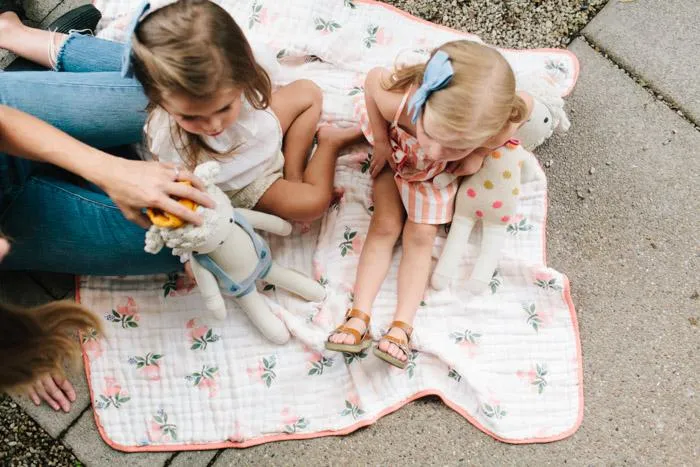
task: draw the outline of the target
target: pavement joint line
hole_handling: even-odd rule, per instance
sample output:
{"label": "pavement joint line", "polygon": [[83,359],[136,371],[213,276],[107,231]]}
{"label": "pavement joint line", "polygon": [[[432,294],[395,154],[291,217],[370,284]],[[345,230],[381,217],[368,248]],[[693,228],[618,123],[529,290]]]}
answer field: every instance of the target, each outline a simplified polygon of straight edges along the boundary
{"label": "pavement joint line", "polygon": [[586,36],[584,32],[578,36],[591,48],[606,59],[623,72],[637,84],[659,102],[665,105],[693,127],[696,131],[700,132],[700,122],[696,122],[689,117],[686,110],[663,92],[639,76],[627,67],[621,64],[618,57],[613,53],[598,44],[592,39]]}
{"label": "pavement joint line", "polygon": [[[58,442],[59,440],[62,444],[64,438],[72,427],[77,424],[84,414],[92,408],[92,403],[85,407],[82,412],[69,423],[67,427],[62,430],[55,438]],[[64,445],[65,447],[65,442]]]}
{"label": "pavement joint line", "polygon": [[206,467],[210,467],[214,465],[214,464],[223,453],[226,450],[224,449],[219,449],[217,452],[209,462]]}
{"label": "pavement joint line", "polygon": [[171,465],[171,464],[174,460],[182,451],[176,451],[164,462],[163,467],[167,467]]}
{"label": "pavement joint line", "polygon": [[40,24],[44,21],[58,8],[64,3],[64,1],[60,1],[39,21],[38,20],[38,24]]}
{"label": "pavement joint line", "polygon": [[57,296],[52,293],[44,284],[43,282],[38,279],[30,272],[28,275],[31,280],[43,290],[47,295],[51,297],[55,300],[61,300],[65,298],[71,292],[68,292],[62,296]]}

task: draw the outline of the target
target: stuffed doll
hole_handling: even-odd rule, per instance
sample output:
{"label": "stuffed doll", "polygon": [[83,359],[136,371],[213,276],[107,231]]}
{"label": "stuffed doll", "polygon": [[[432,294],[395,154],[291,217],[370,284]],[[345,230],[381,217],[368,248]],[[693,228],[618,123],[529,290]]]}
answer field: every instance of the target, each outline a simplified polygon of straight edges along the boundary
{"label": "stuffed doll", "polygon": [[[194,172],[206,185],[207,191],[217,205],[213,210],[198,206],[195,210],[203,215],[204,224],[199,227],[189,224],[176,228],[153,225],[146,234],[146,251],[155,254],[165,246],[172,248],[175,256],[191,255],[191,265],[206,306],[219,319],[225,318],[227,312],[222,293],[236,298],[237,302],[264,336],[274,343],[281,344],[287,342],[290,336],[285,324],[272,311],[257,290],[256,281],[261,279],[295,293],[310,301],[322,301],[325,296],[325,289],[317,282],[297,272],[280,266],[273,262],[268,244],[252,229],[256,228],[280,235],[289,235],[292,229],[290,224],[275,216],[243,209],[234,209],[225,193],[214,184],[214,180],[219,171],[219,162],[211,161],[198,166]],[[165,216],[169,226],[173,220]]]}
{"label": "stuffed doll", "polygon": [[[438,290],[446,288],[455,276],[472,230],[479,220],[483,223],[481,248],[466,287],[471,293],[478,294],[486,290],[499,261],[506,236],[506,227],[517,212],[521,183],[542,178],[543,174],[535,157],[529,152],[549,137],[557,129],[567,130],[570,124],[563,108],[563,101],[558,91],[546,78],[526,79],[520,83],[533,97],[534,105],[529,120],[516,132],[516,137],[501,148],[490,153],[484,160],[483,166],[476,174],[464,178],[459,187],[455,203],[455,213],[446,242],[431,279],[431,285]],[[437,176],[443,178],[445,186],[453,179],[451,174],[444,173]]]}

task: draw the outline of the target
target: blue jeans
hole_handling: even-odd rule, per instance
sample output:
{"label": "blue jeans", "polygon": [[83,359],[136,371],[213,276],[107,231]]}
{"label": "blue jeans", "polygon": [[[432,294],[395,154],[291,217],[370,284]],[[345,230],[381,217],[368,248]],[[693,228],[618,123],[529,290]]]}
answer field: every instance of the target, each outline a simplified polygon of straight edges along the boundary
{"label": "blue jeans", "polygon": [[[154,256],[143,250],[145,230],[127,220],[106,194],[86,181],[51,166],[0,154],[0,230],[12,239],[12,250],[0,265],[2,270],[35,270],[100,275],[124,275],[162,273],[180,269],[179,261],[168,250]],[[148,102],[139,83],[135,80],[122,78],[120,73],[123,45],[73,33],[63,45],[57,58],[58,72],[49,71],[0,73],[0,103],[36,116],[86,143],[99,148],[111,148],[141,141]]]}

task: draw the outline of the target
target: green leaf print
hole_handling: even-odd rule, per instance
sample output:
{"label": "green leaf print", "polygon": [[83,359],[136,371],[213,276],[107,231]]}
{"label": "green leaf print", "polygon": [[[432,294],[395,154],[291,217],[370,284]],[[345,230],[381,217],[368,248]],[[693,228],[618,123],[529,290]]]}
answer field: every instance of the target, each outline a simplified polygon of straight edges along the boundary
{"label": "green leaf print", "polygon": [[494,294],[496,293],[498,289],[502,286],[502,276],[500,276],[500,272],[497,268],[493,274],[489,284],[489,288],[491,289],[491,293]]}
{"label": "green leaf print", "polygon": [[530,304],[523,304],[522,307],[525,312],[528,316],[527,315],[526,323],[532,327],[537,333],[542,322],[542,319],[536,311],[536,307],[534,303]]}
{"label": "green leaf print", "polygon": [[360,361],[364,359],[368,356],[368,352],[367,349],[363,349],[362,351],[358,353],[354,353],[344,352],[343,353],[344,360],[346,365],[349,365],[356,361]]}
{"label": "green leaf print", "polygon": [[344,0],[344,6],[355,10],[356,6],[353,0]]}
{"label": "green leaf print", "polygon": [[500,407],[500,405],[492,405],[485,403],[482,406],[482,411],[487,417],[491,418],[500,419],[506,416],[507,412]]}
{"label": "green leaf print", "polygon": [[365,411],[359,408],[360,407],[347,400],[345,400],[345,407],[340,413],[341,416],[345,416],[352,415],[353,419],[357,419],[365,413]]}
{"label": "green leaf print", "polygon": [[309,376],[319,375],[319,376],[323,374],[324,368],[329,368],[333,366],[334,361],[332,358],[328,358],[323,355],[319,361],[311,362],[312,366],[308,373]]}
{"label": "green leaf print", "polygon": [[458,382],[460,382],[462,378],[462,377],[458,371],[453,368],[450,368],[448,373],[448,377],[453,379]]}

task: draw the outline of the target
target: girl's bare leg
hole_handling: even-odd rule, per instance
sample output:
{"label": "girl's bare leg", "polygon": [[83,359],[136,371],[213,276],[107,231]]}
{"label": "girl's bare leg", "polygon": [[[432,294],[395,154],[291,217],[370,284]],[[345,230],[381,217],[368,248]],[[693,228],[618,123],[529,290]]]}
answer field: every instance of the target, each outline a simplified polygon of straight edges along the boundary
{"label": "girl's bare leg", "polygon": [[320,218],[327,210],[332,199],[336,160],[339,152],[344,146],[356,142],[363,136],[360,127],[354,127],[343,129],[329,126],[325,126],[318,130],[318,145],[311,160],[303,173],[301,181],[293,181],[285,179],[276,180],[262,196],[255,208],[261,211],[277,215],[288,220],[302,222],[309,222]]}
{"label": "girl's bare leg", "polygon": [[303,180],[305,163],[308,152],[312,144],[321,115],[323,98],[321,89],[311,80],[297,80],[277,90],[272,97],[271,107],[280,122],[284,134],[283,151],[285,157],[284,172],[284,179],[294,182],[299,182]]}
{"label": "girl's bare leg", "polygon": [[[360,257],[355,282],[353,307],[371,316],[372,306],[391,264],[394,247],[403,227],[405,213],[398,190],[393,178],[393,173],[389,168],[385,168],[374,181],[373,192],[375,210],[371,220],[369,230]],[[335,343],[354,344],[354,337],[346,333],[336,333],[331,335],[329,340]],[[363,334],[365,330],[365,325],[363,321],[357,318],[351,318],[345,325]]]}
{"label": "girl's bare leg", "polygon": [[[394,321],[403,321],[411,326],[417,310],[424,295],[430,273],[432,260],[431,254],[438,227],[437,225],[419,224],[407,220],[403,234],[403,255],[400,263],[398,275],[398,301]],[[402,361],[407,361],[407,356],[396,345],[382,338],[378,345],[379,349]],[[387,335],[402,339],[406,338],[404,331],[398,328],[392,328]]]}
{"label": "girl's bare leg", "polygon": [[[32,28],[22,24],[17,15],[12,12],[6,12],[0,15],[0,48],[8,50],[19,56],[27,59],[48,68],[53,66],[52,62],[56,57],[49,57],[49,50],[57,50],[67,37],[65,34],[53,33],[44,30]],[[49,47],[50,40],[54,41],[53,46]]]}

